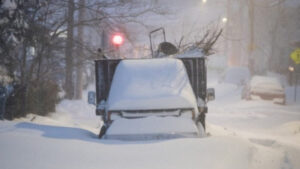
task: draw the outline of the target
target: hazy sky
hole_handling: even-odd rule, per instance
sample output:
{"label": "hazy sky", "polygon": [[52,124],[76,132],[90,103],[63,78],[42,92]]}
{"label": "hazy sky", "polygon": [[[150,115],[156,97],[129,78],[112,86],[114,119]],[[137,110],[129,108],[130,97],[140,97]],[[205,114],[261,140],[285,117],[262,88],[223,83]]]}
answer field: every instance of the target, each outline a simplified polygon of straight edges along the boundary
{"label": "hazy sky", "polygon": [[140,43],[148,43],[148,32],[152,30],[163,26],[166,30],[167,41],[173,42],[176,40],[178,41],[182,35],[186,35],[188,33],[192,31],[198,30],[202,28],[211,22],[221,22],[221,18],[226,16],[224,8],[225,2],[218,0],[207,0],[206,4],[199,0],[184,0],[186,1],[178,0],[169,0],[171,1],[159,0],[159,5],[162,9],[168,12],[168,14],[164,16],[158,16],[150,14],[146,16],[144,22],[151,27],[145,32],[141,32],[138,39]]}

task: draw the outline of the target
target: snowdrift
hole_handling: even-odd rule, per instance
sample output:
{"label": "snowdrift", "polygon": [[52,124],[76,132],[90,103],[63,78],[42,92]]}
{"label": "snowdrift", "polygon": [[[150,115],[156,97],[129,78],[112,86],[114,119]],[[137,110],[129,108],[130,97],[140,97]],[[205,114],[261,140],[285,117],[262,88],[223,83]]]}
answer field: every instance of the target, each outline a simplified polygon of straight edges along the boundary
{"label": "snowdrift", "polygon": [[130,140],[146,140],[167,139],[171,138],[194,137],[199,137],[199,132],[197,127],[191,118],[181,117],[163,117],[149,116],[151,117],[136,119],[127,119],[123,118],[115,120],[111,126],[107,131],[106,136],[107,139]]}

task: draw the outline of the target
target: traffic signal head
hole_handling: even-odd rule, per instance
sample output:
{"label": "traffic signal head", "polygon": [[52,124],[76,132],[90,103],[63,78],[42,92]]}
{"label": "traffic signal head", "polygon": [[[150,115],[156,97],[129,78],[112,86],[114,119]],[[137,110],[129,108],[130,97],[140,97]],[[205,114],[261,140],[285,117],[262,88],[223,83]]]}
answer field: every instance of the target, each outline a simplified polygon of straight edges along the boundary
{"label": "traffic signal head", "polygon": [[120,34],[114,34],[112,38],[112,41],[113,45],[118,46],[122,45],[124,41],[124,39],[122,35]]}

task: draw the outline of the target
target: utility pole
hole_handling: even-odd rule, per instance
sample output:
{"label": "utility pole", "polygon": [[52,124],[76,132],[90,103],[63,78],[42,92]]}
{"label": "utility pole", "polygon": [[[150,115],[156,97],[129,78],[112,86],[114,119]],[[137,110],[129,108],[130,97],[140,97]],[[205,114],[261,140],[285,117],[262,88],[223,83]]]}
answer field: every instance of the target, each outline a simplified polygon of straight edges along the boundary
{"label": "utility pole", "polygon": [[252,75],[254,74],[254,59],[253,52],[255,47],[254,40],[255,42],[254,37],[254,9],[255,11],[254,6],[254,0],[248,0],[249,18],[250,34],[249,48],[248,63],[248,65]]}
{"label": "utility pole", "polygon": [[66,61],[66,73],[65,86],[66,96],[64,96],[68,99],[73,99],[74,94],[73,75],[73,58],[72,54],[73,46],[73,38],[74,16],[74,0],[68,0],[68,4],[67,27],[67,37],[65,53]]}
{"label": "utility pole", "polygon": [[84,66],[83,61],[84,55],[83,50],[81,47],[84,43],[84,27],[82,23],[80,23],[84,20],[85,12],[85,0],[79,0],[79,8],[78,19],[78,23],[80,24],[78,27],[78,39],[81,45],[76,49],[78,50],[77,55],[78,53],[77,60],[76,79],[75,100],[76,99],[80,99],[82,98],[83,82],[83,68]]}
{"label": "utility pole", "polygon": [[229,46],[228,42],[229,43],[227,38],[229,37],[229,22],[228,24],[229,20],[228,22],[229,18],[230,6],[231,0],[227,0],[226,9],[226,17],[227,19],[225,27],[225,31],[224,46],[224,54],[227,58],[229,64],[229,59],[228,54],[229,54],[228,50]]}

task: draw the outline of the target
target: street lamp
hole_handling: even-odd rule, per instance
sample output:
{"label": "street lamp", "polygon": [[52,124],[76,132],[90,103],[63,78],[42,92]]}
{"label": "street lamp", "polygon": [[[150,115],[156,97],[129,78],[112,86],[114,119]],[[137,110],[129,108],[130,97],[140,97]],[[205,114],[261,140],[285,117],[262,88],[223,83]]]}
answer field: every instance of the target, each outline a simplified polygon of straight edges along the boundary
{"label": "street lamp", "polygon": [[223,23],[227,23],[228,20],[227,17],[223,17],[222,20]]}
{"label": "street lamp", "polygon": [[293,66],[289,66],[288,68],[290,72],[294,72],[294,67]]}
{"label": "street lamp", "polygon": [[202,2],[204,5],[207,1],[208,0],[202,0]]}

